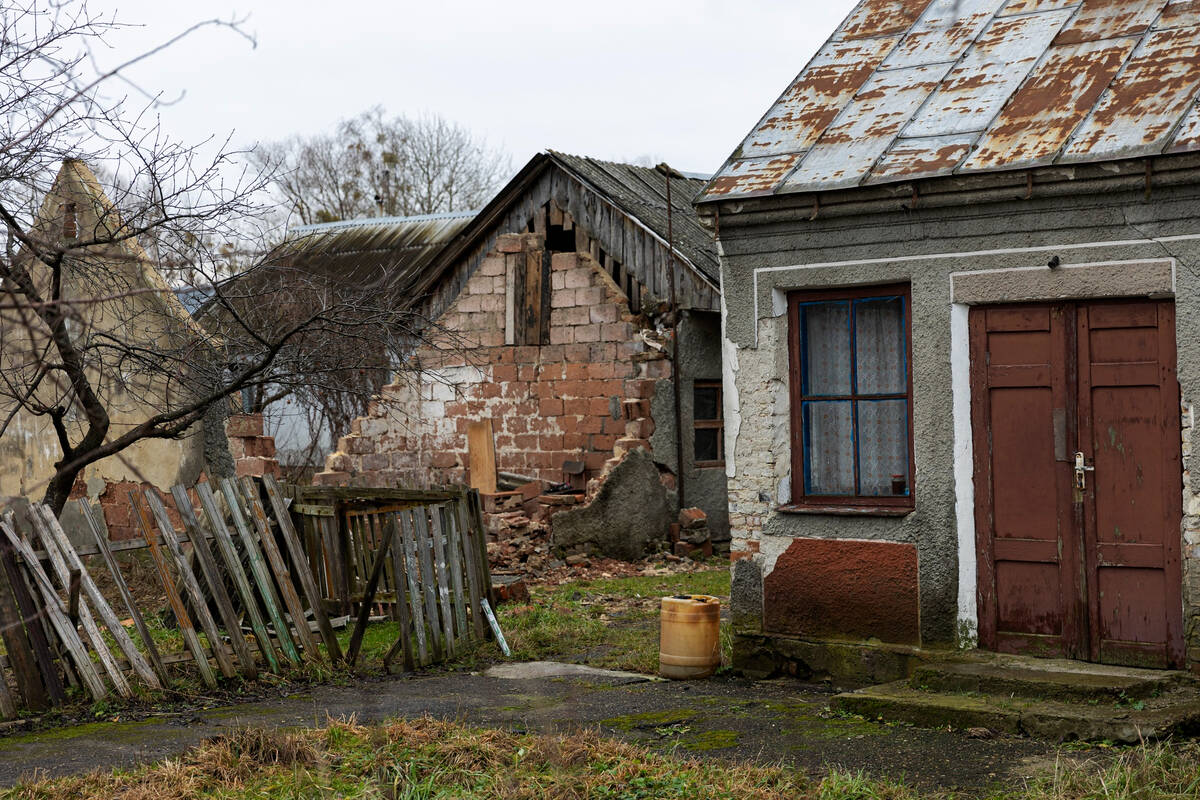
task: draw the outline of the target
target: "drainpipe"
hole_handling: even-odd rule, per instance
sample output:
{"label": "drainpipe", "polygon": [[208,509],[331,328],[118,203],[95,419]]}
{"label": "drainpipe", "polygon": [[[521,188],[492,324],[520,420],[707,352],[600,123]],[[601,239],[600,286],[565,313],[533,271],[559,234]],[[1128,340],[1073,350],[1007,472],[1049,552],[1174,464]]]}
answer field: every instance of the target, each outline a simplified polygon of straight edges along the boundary
{"label": "drainpipe", "polygon": [[684,433],[682,424],[680,374],[679,361],[679,341],[682,324],[682,316],[678,305],[675,257],[673,233],[672,179],[684,179],[683,175],[664,162],[657,165],[656,170],[666,178],[668,232],[668,273],[670,292],[670,307],[675,319],[671,353],[675,424],[676,430],[677,495],[680,510],[687,507],[685,500],[685,474],[683,454],[683,445]]}

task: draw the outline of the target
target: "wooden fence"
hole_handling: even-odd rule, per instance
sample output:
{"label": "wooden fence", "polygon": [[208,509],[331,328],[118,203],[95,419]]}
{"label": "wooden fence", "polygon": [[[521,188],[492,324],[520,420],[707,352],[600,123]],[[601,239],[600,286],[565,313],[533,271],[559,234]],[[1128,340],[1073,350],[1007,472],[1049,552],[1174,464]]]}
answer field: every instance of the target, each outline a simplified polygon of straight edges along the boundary
{"label": "wooden fence", "polygon": [[[490,588],[477,497],[463,491],[435,493],[344,492],[301,488],[287,492],[269,476],[260,481],[248,478],[173,488],[170,498],[180,529],[158,492],[131,492],[130,501],[144,538],[111,544],[86,500],[79,500],[79,511],[96,544],[75,547],[50,509],[30,503],[19,517],[10,509],[0,521],[0,629],[5,651],[0,663],[0,715],[6,718],[63,704],[75,697],[133,696],[137,683],[155,691],[169,686],[192,664],[206,685],[215,688],[221,678],[256,678],[260,669],[276,672],[317,660],[355,666],[371,609],[386,600],[398,625],[396,642],[384,663],[401,653],[408,668],[454,657],[470,640],[482,640],[492,617],[487,595]],[[145,548],[182,639],[181,652],[163,653],[148,621],[154,609],[142,609],[125,581],[116,552]],[[357,611],[357,621],[344,654],[329,612]],[[103,571],[114,588],[107,599],[96,583]],[[83,559],[92,557],[92,575]]]}
{"label": "wooden fence", "polygon": [[[360,619],[372,609],[386,614],[399,623],[401,633],[384,663],[402,654],[406,669],[453,657],[471,640],[482,639],[490,628],[491,585],[479,493],[463,489],[439,491],[362,490],[315,487],[297,487],[293,511],[310,560],[321,587],[326,611],[337,615],[357,608]],[[359,642],[351,639],[351,655],[356,654]]]}

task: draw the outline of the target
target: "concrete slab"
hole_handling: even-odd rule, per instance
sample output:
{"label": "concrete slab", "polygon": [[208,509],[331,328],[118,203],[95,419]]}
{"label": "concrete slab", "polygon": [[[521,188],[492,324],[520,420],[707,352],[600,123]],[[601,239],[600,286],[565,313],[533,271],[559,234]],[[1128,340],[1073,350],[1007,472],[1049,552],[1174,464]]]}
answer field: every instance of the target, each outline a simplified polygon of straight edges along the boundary
{"label": "concrete slab", "polygon": [[558,678],[572,678],[581,679],[591,683],[606,685],[624,685],[664,679],[638,673],[602,669],[579,664],[544,661],[502,664],[491,667],[483,673],[486,677],[515,680]]}

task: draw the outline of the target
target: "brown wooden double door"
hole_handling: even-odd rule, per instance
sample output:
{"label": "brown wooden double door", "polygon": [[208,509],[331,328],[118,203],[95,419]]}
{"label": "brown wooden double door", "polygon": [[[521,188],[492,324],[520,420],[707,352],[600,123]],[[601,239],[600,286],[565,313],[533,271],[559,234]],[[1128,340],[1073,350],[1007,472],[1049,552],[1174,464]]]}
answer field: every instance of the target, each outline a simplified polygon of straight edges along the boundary
{"label": "brown wooden double door", "polygon": [[1175,310],[1172,301],[1093,301],[972,308],[970,321],[980,645],[997,651],[1150,667],[1180,667],[1184,661],[1180,562],[1182,498],[1180,406],[1176,373]]}

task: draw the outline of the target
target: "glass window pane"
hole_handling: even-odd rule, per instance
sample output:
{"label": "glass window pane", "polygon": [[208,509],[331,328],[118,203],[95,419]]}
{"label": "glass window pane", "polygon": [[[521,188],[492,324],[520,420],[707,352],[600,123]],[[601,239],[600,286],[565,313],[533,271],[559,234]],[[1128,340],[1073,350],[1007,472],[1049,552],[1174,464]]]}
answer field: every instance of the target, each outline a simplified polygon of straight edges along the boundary
{"label": "glass window pane", "polygon": [[719,428],[695,429],[695,458],[696,462],[711,461],[716,461],[720,459],[719,438],[722,432]]}
{"label": "glass window pane", "polygon": [[860,493],[865,496],[905,496],[909,495],[908,405],[906,400],[886,400],[882,401],[859,401],[858,406],[858,436],[860,483]]}
{"label": "glass window pane", "polygon": [[873,298],[855,302],[855,341],[858,394],[902,394],[907,392],[906,358],[907,354],[904,314],[904,302],[902,298]]}
{"label": "glass window pane", "polygon": [[850,305],[847,301],[804,303],[799,308],[800,318],[803,379],[803,393],[808,396],[817,395],[847,395],[851,394]]}
{"label": "glass window pane", "polygon": [[711,386],[695,386],[694,391],[694,420],[716,420],[721,419],[720,397],[720,388]]}
{"label": "glass window pane", "polygon": [[816,401],[803,403],[804,437],[805,494],[810,495],[855,495],[854,458],[853,404],[849,401]]}

